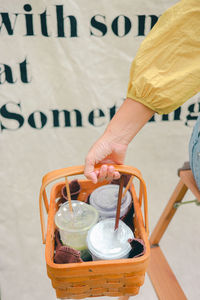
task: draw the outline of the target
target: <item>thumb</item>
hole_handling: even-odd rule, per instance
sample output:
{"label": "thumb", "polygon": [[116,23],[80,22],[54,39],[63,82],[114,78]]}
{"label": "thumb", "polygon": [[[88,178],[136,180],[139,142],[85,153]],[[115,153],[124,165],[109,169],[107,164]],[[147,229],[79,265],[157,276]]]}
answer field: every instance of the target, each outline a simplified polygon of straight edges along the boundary
{"label": "thumb", "polygon": [[90,180],[95,184],[97,183],[97,175],[94,169],[95,161],[87,158],[86,157],[84,172],[85,177]]}

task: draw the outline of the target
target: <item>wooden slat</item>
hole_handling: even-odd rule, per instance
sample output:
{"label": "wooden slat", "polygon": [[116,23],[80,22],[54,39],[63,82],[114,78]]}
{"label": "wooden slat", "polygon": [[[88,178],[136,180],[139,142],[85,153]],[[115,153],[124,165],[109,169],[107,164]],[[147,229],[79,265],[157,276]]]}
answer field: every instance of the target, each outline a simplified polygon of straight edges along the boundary
{"label": "wooden slat", "polygon": [[180,171],[180,177],[184,183],[192,192],[197,199],[199,203],[200,201],[200,192],[198,188],[194,179],[194,177],[191,170],[184,170]]}
{"label": "wooden slat", "polygon": [[158,246],[151,249],[151,255],[149,267],[147,271],[153,286],[158,297],[158,299],[163,300],[170,300],[174,299],[181,300],[187,300],[187,299],[177,280],[168,263],[162,251],[159,246]]}
{"label": "wooden slat", "polygon": [[174,203],[180,202],[183,198],[188,189],[181,179],[178,183],[172,195],[163,212],[158,222],[151,235],[150,240],[150,244],[153,245],[159,244],[160,240],[162,237],[167,228],[177,209],[177,208],[174,207]]}

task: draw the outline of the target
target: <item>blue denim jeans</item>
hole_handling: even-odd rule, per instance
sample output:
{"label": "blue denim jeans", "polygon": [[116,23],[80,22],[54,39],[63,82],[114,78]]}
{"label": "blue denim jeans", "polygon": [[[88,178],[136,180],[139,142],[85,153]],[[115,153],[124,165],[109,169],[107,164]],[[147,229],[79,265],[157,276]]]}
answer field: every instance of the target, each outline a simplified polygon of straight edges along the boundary
{"label": "blue denim jeans", "polygon": [[189,148],[189,154],[190,166],[194,176],[196,182],[199,189],[200,191],[200,116],[199,116],[193,129],[192,135],[190,139]]}

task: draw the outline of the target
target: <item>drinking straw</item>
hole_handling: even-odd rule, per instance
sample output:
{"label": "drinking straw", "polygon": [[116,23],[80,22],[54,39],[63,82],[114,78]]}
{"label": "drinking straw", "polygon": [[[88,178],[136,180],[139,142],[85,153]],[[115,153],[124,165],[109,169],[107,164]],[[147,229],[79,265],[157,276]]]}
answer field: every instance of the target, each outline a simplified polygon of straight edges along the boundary
{"label": "drinking straw", "polygon": [[118,195],[117,211],[116,213],[115,226],[114,230],[117,230],[118,228],[120,216],[120,210],[121,206],[122,194],[124,183],[124,175],[121,175],[120,182],[119,190]]}
{"label": "drinking straw", "polygon": [[133,175],[132,175],[129,180],[128,184],[127,184],[123,194],[122,197],[123,199],[125,196],[127,191],[130,187],[131,184],[134,177]]}
{"label": "drinking straw", "polygon": [[67,177],[65,177],[65,182],[67,195],[69,206],[70,212],[73,213],[72,202],[71,201],[71,197],[69,185]]}

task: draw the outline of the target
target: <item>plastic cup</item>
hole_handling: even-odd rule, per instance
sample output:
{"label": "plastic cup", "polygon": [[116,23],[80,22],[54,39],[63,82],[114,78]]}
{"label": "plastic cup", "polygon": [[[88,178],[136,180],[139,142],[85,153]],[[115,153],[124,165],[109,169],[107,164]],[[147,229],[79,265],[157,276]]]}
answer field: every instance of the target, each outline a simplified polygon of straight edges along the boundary
{"label": "plastic cup", "polygon": [[[114,218],[116,215],[118,196],[119,189],[119,185],[109,184],[100,187],[96,189],[91,193],[90,198],[90,204],[98,210],[99,214],[101,220],[107,218]],[[126,214],[130,208],[132,202],[132,198],[130,193],[128,190],[126,194],[122,199],[120,213],[120,218],[126,215]],[[125,188],[123,188],[124,192]]]}
{"label": "plastic cup", "polygon": [[80,201],[72,200],[73,214],[70,210],[68,201],[60,207],[55,216],[55,223],[59,230],[62,243],[80,251],[82,259],[87,259],[88,255],[89,255],[87,246],[86,239],[88,231],[93,225],[97,223],[99,216],[98,211],[92,206]]}
{"label": "plastic cup", "polygon": [[103,220],[96,224],[88,231],[87,238],[87,242],[88,248],[91,254],[94,261],[99,260],[109,260],[127,258],[131,250],[131,246],[128,240],[134,238],[134,235],[132,231],[123,221],[119,220],[119,225],[117,230],[114,230],[115,224],[115,218],[109,218]]}

